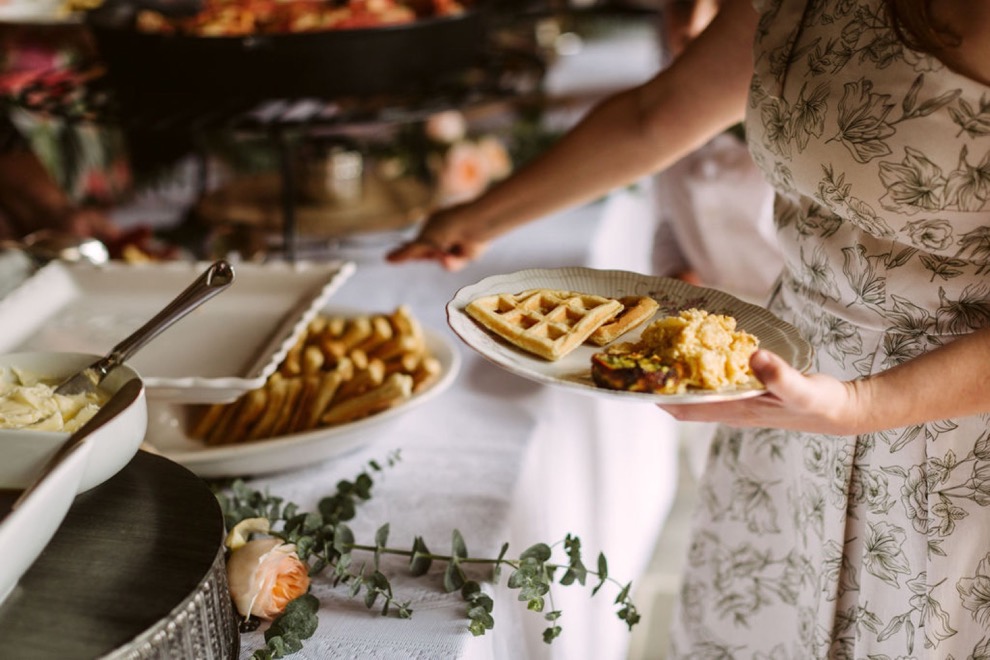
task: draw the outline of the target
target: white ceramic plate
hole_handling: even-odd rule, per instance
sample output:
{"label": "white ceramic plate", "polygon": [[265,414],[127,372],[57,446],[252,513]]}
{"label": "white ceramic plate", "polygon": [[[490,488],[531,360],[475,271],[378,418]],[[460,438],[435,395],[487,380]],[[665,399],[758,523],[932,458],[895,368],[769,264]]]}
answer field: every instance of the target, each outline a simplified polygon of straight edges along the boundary
{"label": "white ceramic plate", "polygon": [[[262,386],[312,319],[356,269],[352,262],[278,264],[234,263],[235,278],[230,287],[180,320],[135,354],[127,363],[141,374],[150,400],[184,403],[230,402],[244,392]],[[207,268],[207,263],[173,262],[138,264],[114,262],[99,266],[50,262],[0,301],[0,352],[47,351],[104,354],[157,313]]]}
{"label": "white ceramic plate", "polygon": [[406,403],[366,418],[338,426],[235,445],[209,446],[184,434],[186,407],[173,405],[150,405],[147,442],[168,458],[186,467],[200,476],[209,478],[253,475],[288,470],[343,455],[367,445],[377,438],[374,428],[394,420],[435,397],[450,386],[460,369],[461,358],[454,344],[441,333],[424,328],[427,350],[441,362],[441,376],[429,387],[415,394]]}
{"label": "white ceramic plate", "polygon": [[[467,315],[464,309],[470,301],[480,296],[498,293],[515,293],[534,288],[546,288],[576,291],[615,298],[630,295],[649,295],[660,303],[656,318],[690,308],[734,316],[739,328],[756,335],[762,347],[781,356],[797,369],[804,371],[811,365],[812,348],[793,327],[759,306],[746,303],[724,292],[695,286],[674,279],[650,276],[624,271],[572,267],[559,269],[533,269],[489,277],[459,290],[447,306],[447,318],[452,329],[465,343],[495,364],[511,372],[538,382],[568,388],[580,393],[604,397],[660,403],[706,403],[759,396],[764,390],[755,382],[750,386],[714,391],[693,391],[671,395],[615,391],[595,386],[590,375],[591,355],[602,349],[591,345],[581,346],[559,360],[551,362],[518,349],[489,332]],[[620,341],[635,341],[648,322],[622,337]]]}

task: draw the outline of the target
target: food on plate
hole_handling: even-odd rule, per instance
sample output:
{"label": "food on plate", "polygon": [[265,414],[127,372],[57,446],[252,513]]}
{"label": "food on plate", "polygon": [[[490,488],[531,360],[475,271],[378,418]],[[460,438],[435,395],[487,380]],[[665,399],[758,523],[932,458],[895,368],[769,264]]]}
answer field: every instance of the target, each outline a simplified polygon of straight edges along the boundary
{"label": "food on plate", "polygon": [[622,310],[611,320],[603,324],[590,335],[588,341],[598,346],[605,346],[653,317],[659,307],[659,303],[650,296],[625,296],[617,299],[623,306]]}
{"label": "food on plate", "polygon": [[464,7],[454,0],[429,0],[415,3],[398,0],[348,0],[344,2],[329,2],[325,0],[296,0],[289,2],[282,0],[205,0],[203,9],[192,17],[170,17],[153,10],[142,10],[137,14],[136,27],[141,32],[164,34],[181,34],[207,37],[310,32],[339,29],[370,28],[409,23],[418,19],[421,15],[440,16],[456,15],[464,11]]}
{"label": "food on plate", "polygon": [[34,375],[15,369],[10,369],[12,378],[9,382],[0,380],[0,428],[74,432],[91,418],[108,397],[105,393],[98,391],[68,396],[55,393],[54,388],[58,385],[58,381],[46,381]]}
{"label": "food on plate", "polygon": [[690,308],[675,316],[664,317],[653,322],[644,329],[639,341],[616,344],[592,355],[591,375],[596,385],[608,389],[665,394],[680,394],[690,389],[703,390],[717,390],[755,383],[748,359],[760,344],[752,334],[736,329],[735,317]]}
{"label": "food on plate", "polygon": [[373,415],[400,404],[438,379],[441,371],[441,364],[427,349],[421,326],[407,306],[401,305],[391,313],[350,316],[320,314],[310,322],[305,333],[288,352],[276,372],[269,377],[263,387],[247,392],[232,403],[207,406],[199,414],[189,432],[190,437],[212,444],[226,444],[258,440],[343,424]]}
{"label": "food on plate", "polygon": [[517,294],[501,293],[482,296],[471,301],[464,311],[481,325],[519,348],[551,361],[556,360],[568,354],[588,339],[598,328],[621,312],[624,306],[619,301],[606,297],[576,292],[546,289],[531,289]]}

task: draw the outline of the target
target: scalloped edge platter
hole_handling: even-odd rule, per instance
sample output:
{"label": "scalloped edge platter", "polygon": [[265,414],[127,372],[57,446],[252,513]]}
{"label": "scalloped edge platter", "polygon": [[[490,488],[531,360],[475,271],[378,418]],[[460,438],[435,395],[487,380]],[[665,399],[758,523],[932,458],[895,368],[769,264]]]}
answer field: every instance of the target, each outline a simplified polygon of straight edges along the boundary
{"label": "scalloped edge platter", "polygon": [[[797,329],[763,308],[743,301],[725,292],[693,285],[670,278],[650,276],[627,271],[570,267],[558,269],[528,269],[508,274],[494,275],[460,289],[447,304],[447,319],[452,330],[469,346],[491,362],[510,372],[537,382],[566,388],[578,393],[607,398],[666,404],[712,403],[758,396],[766,392],[756,380],[751,386],[713,391],[692,390],[682,394],[655,394],[610,390],[595,386],[590,375],[590,358],[600,347],[585,344],[557,361],[550,362],[521,350],[490,333],[465,313],[464,308],[472,300],[480,296],[498,293],[517,293],[528,289],[543,288],[569,290],[616,298],[629,295],[649,295],[660,303],[656,318],[690,308],[734,316],[739,328],[755,335],[760,341],[761,347],[774,352],[800,371],[806,371],[812,364],[813,348],[798,334]],[[635,341],[648,322],[622,337],[619,341]]]}
{"label": "scalloped edge platter", "polygon": [[[182,403],[219,403],[232,401],[245,392],[262,386],[321,308],[357,268],[353,262],[277,262],[267,263],[233,262],[235,279],[229,288],[168,328],[127,361],[143,378],[149,400]],[[77,352],[105,355],[120,341],[155,315],[208,267],[209,262],[156,262],[132,264],[116,261],[101,265],[53,261],[41,268],[0,301],[0,353],[31,351]]]}

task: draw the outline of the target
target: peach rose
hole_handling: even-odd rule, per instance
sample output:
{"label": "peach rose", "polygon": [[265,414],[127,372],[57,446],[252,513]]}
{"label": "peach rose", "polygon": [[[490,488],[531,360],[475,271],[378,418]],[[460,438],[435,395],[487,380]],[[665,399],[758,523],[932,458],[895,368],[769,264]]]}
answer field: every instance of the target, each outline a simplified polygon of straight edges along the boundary
{"label": "peach rose", "polygon": [[230,592],[237,609],[245,618],[251,615],[264,619],[272,619],[282,612],[289,602],[308,591],[310,583],[307,567],[297,556],[294,544],[287,544],[276,538],[264,538],[249,541],[232,552],[227,561],[227,573]]}
{"label": "peach rose", "polygon": [[465,141],[454,144],[447,152],[439,178],[440,197],[447,203],[452,203],[466,201],[475,197],[485,190],[490,181],[490,176],[487,161],[475,143]]}
{"label": "peach rose", "polygon": [[464,138],[467,130],[467,124],[466,119],[462,113],[456,110],[447,110],[432,115],[425,121],[425,134],[433,141],[445,144],[452,144]]}
{"label": "peach rose", "polygon": [[511,159],[506,148],[498,138],[491,136],[486,136],[479,139],[478,144],[479,151],[486,162],[489,175],[492,180],[499,180],[504,178],[510,174],[512,170],[512,166]]}

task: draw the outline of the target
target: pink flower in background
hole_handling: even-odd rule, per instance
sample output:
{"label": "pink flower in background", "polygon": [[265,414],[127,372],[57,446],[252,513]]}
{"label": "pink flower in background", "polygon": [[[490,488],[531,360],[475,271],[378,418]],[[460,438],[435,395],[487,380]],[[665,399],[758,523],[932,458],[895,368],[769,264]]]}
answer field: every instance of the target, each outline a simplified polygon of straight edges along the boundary
{"label": "pink flower in background", "polygon": [[433,141],[445,144],[452,144],[464,138],[467,131],[467,120],[461,112],[454,110],[449,110],[432,115],[425,121],[425,132],[427,137]]}
{"label": "pink flower in background", "polygon": [[491,180],[499,180],[508,176],[512,170],[512,163],[508,151],[500,140],[493,136],[483,136],[478,141],[478,148],[486,162],[489,174]]}
{"label": "pink flower in background", "polygon": [[474,142],[460,141],[451,146],[444,157],[439,177],[439,192],[442,203],[448,204],[466,201],[475,197],[485,190],[491,179],[488,162],[481,150]]}
{"label": "pink flower in background", "polygon": [[287,544],[276,538],[262,538],[244,543],[232,552],[227,561],[227,572],[230,592],[238,612],[245,617],[252,615],[264,619],[273,619],[284,610],[288,603],[308,591],[310,583],[307,567],[299,558],[293,544]]}

